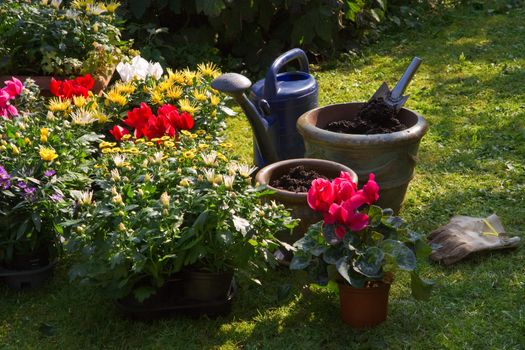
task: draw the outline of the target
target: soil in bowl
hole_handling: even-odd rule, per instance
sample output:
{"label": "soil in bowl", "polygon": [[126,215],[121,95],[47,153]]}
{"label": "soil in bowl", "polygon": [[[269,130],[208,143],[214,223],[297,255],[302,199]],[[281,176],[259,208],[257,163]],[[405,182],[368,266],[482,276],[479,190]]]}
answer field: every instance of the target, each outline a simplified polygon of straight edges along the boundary
{"label": "soil in bowl", "polygon": [[374,134],[382,134],[405,130],[407,126],[398,120],[396,111],[385,104],[383,98],[380,97],[369,102],[363,105],[354,119],[350,120],[341,120],[332,122],[327,125],[325,129],[333,132],[349,134],[361,134],[365,135]]}
{"label": "soil in bowl", "polygon": [[289,169],[289,171],[278,178],[271,181],[269,186],[283,190],[298,193],[303,192],[307,192],[311,186],[313,180],[319,178],[328,179],[314,170],[307,170],[304,166],[300,165]]}

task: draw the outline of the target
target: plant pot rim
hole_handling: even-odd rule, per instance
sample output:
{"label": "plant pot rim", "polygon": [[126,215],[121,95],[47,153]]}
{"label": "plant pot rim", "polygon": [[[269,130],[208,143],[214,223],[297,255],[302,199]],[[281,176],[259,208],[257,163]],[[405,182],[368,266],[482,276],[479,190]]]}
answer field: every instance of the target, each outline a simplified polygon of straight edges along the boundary
{"label": "plant pot rim", "polygon": [[281,195],[291,199],[297,199],[298,201],[305,202],[307,198],[307,192],[295,192],[281,189],[274,187],[267,183],[266,178],[271,181],[273,172],[277,169],[283,167],[289,167],[289,168],[300,165],[305,165],[311,168],[317,169],[320,173],[327,168],[335,170],[336,169],[350,173],[353,180],[357,185],[358,179],[357,174],[350,168],[342,164],[330,160],[311,158],[294,158],[296,159],[291,159],[279,161],[266,166],[257,173],[255,178],[258,183],[266,185],[270,189]]}
{"label": "plant pot rim", "polygon": [[370,281],[376,284],[370,287],[364,287],[360,288],[354,287],[345,281],[337,281],[338,286],[340,287],[347,288],[351,290],[356,293],[366,293],[373,290],[385,289],[390,288],[392,283],[388,283],[383,281]]}
{"label": "plant pot rim", "polygon": [[416,123],[410,127],[404,130],[385,134],[372,134],[368,135],[339,133],[326,130],[316,126],[317,116],[324,112],[328,114],[337,109],[345,109],[349,108],[356,109],[366,102],[347,102],[349,103],[333,104],[316,108],[305,113],[297,120],[297,128],[299,132],[303,137],[310,138],[314,137],[318,142],[326,144],[334,148],[340,148],[341,145],[368,146],[375,146],[384,147],[385,143],[392,144],[399,144],[410,143],[421,139],[428,129],[428,123],[420,114],[407,108],[402,108],[400,112],[410,115],[417,118]]}

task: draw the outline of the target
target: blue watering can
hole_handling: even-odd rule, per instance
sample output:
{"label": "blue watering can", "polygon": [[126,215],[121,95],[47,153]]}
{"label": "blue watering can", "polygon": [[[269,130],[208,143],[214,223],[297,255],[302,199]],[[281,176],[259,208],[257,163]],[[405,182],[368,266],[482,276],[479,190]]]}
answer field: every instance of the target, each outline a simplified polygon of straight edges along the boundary
{"label": "blue watering can", "polygon": [[[306,54],[301,50],[296,48],[284,53],[275,60],[267,72],[265,78],[256,82],[252,87],[248,98],[244,92],[252,85],[250,80],[244,76],[236,73],[226,73],[215,79],[211,84],[213,88],[231,95],[242,108],[250,123],[254,136],[254,156],[256,165],[262,167],[280,160],[303,157],[305,151],[302,136],[297,132],[296,125],[297,119],[304,113],[318,106],[318,85],[314,77],[309,74],[308,61]],[[299,66],[299,71],[279,73],[286,65],[294,60],[298,60]]]}

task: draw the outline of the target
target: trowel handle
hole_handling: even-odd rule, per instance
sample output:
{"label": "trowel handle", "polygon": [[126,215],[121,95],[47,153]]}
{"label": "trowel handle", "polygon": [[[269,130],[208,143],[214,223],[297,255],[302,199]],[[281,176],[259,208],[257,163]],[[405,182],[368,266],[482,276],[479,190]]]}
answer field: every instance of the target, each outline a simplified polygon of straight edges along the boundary
{"label": "trowel handle", "polygon": [[284,53],[275,59],[268,71],[265,77],[264,94],[267,99],[275,96],[277,87],[277,76],[280,70],[289,63],[294,60],[298,60],[299,64],[299,71],[309,74],[309,65],[307,57],[304,51],[298,48],[295,48]]}
{"label": "trowel handle", "polygon": [[403,75],[398,82],[391,92],[390,96],[392,100],[396,100],[400,98],[403,94],[406,88],[409,84],[419,67],[422,61],[419,57],[414,57],[408,68],[406,70]]}

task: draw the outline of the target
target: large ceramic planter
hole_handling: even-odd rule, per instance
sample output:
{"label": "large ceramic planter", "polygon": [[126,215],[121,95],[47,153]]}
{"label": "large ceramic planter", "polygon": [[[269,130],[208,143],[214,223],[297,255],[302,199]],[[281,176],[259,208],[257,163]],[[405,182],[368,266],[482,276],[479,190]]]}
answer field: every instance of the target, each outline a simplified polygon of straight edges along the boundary
{"label": "large ceramic planter", "polygon": [[353,180],[357,183],[357,174],[347,166],[331,161],[320,159],[299,158],[281,161],[269,165],[261,169],[256,176],[256,181],[261,184],[267,185],[269,189],[275,192],[270,198],[282,204],[286,207],[291,210],[292,217],[300,219],[299,225],[294,229],[292,234],[287,233],[279,233],[275,236],[281,240],[291,244],[303,237],[304,234],[310,225],[319,221],[323,218],[321,213],[314,212],[308,205],[307,200],[307,192],[303,192],[297,193],[276,188],[269,185],[273,180],[280,178],[284,174],[288,173],[290,169],[300,165],[304,166],[306,170],[313,170],[320,174],[330,179],[337,178],[342,170],[351,174]]}
{"label": "large ceramic planter", "polygon": [[[23,83],[28,77],[34,80],[36,85],[40,88],[41,95],[45,97],[51,97],[53,96],[49,88],[52,76],[21,76],[16,74],[14,75],[10,75],[0,76],[0,86],[4,81],[9,80],[13,77],[19,79]],[[91,90],[94,95],[100,95],[104,89],[108,86],[113,74],[113,72],[107,76],[94,76],[94,85]],[[63,80],[63,77],[53,77],[58,80]]]}
{"label": "large ceramic planter", "polygon": [[374,286],[366,288],[355,288],[345,283],[339,282],[338,284],[340,297],[341,315],[343,322],[355,328],[365,328],[375,326],[385,321],[387,317],[388,301],[390,284],[382,282],[376,282]]}
{"label": "large ceramic planter", "polygon": [[297,125],[298,131],[302,134],[305,144],[305,157],[326,159],[338,162],[352,168],[357,174],[361,183],[365,183],[370,173],[374,173],[380,188],[380,198],[378,204],[385,208],[392,208],[396,214],[400,210],[409,182],[413,178],[419,144],[428,128],[428,124],[422,116],[415,112],[405,108],[399,112],[398,119],[409,127],[405,130],[386,134],[361,135],[337,133],[323,130],[330,122],[354,118],[359,110],[363,103],[353,102],[354,103],[337,104],[317,108],[303,114],[298,120]]}

